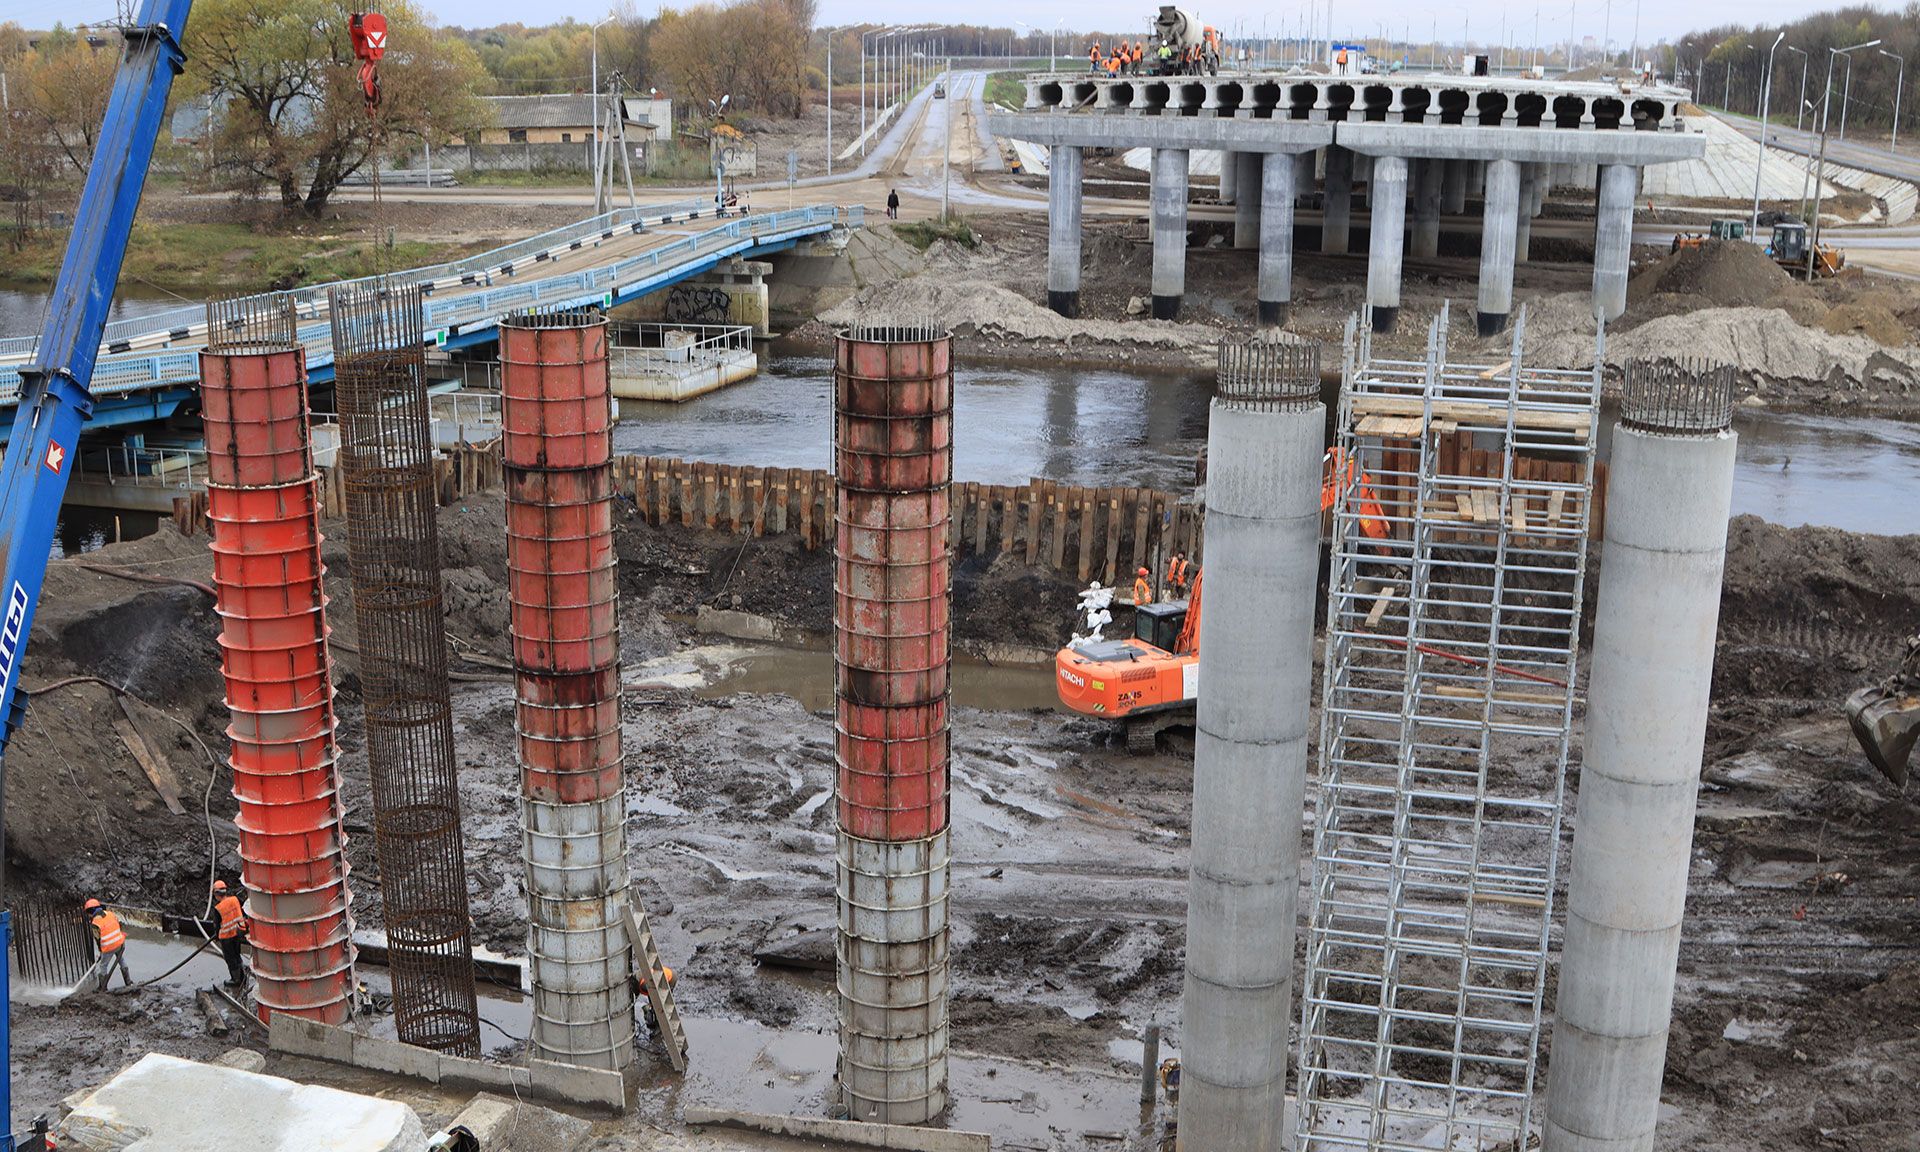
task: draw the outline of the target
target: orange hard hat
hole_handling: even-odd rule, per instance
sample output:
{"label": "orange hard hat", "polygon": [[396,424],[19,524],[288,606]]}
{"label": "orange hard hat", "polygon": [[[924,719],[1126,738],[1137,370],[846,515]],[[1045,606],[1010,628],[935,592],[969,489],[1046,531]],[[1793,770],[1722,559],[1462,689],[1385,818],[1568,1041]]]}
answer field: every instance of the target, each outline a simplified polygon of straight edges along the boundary
{"label": "orange hard hat", "polygon": [[212,890],[218,892],[226,892],[227,886],[223,880],[215,880],[212,886]]}
{"label": "orange hard hat", "polygon": [[84,910],[90,910],[99,909],[103,907],[102,902],[97,899],[88,899],[84,905]]}
{"label": "orange hard hat", "polygon": [[663,966],[664,981],[671,986],[675,979],[675,974],[673,969],[669,966]]}
{"label": "orange hard hat", "polygon": [[1150,574],[1148,568],[1142,567],[1137,570],[1137,575],[1144,577]]}

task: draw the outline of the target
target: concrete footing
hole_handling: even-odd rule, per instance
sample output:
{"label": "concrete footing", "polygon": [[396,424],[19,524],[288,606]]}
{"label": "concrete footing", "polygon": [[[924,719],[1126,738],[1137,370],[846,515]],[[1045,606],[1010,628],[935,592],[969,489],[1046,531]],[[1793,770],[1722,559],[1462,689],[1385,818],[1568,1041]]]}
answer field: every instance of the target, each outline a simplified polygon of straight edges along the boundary
{"label": "concrete footing", "polygon": [[1305,781],[1324,408],[1310,398],[1268,411],[1217,399],[1211,409],[1207,501],[1207,611],[1202,618],[1199,713],[1197,718],[1178,1147],[1186,1152],[1276,1152],[1290,1145],[1283,1117]]}
{"label": "concrete footing", "polygon": [[1604,550],[1567,906],[1568,919],[1553,1033],[1544,1140],[1545,1152],[1651,1152],[1658,1117],[1707,715],[1737,437],[1727,430],[1690,434],[1644,431],[1623,422],[1613,436]]}
{"label": "concrete footing", "polygon": [[1297,156],[1270,152],[1262,157],[1257,298],[1259,323],[1264,326],[1281,326],[1286,322],[1290,297],[1290,285],[1293,260],[1295,205],[1298,187],[1296,183],[1300,167]]}
{"label": "concrete footing", "polygon": [[1349,250],[1349,243],[1354,154],[1349,150],[1331,145],[1326,151],[1326,175],[1324,188],[1321,251],[1328,254],[1346,254]]}
{"label": "concrete footing", "polygon": [[1151,286],[1152,314],[1155,319],[1171,320],[1177,318],[1184,289],[1184,270],[1187,240],[1188,174],[1188,151],[1184,149],[1156,149],[1152,154],[1151,187],[1152,235],[1153,241]]}
{"label": "concrete footing", "polygon": [[1052,310],[1064,317],[1077,318],[1080,314],[1079,298],[1082,260],[1083,150],[1076,146],[1054,145],[1050,153],[1049,198],[1048,303]]}
{"label": "concrete footing", "polygon": [[1393,332],[1399,310],[1408,169],[1407,160],[1396,156],[1376,157],[1372,166],[1369,248],[1368,297],[1374,332],[1385,333]]}
{"label": "concrete footing", "polygon": [[1483,336],[1490,336],[1504,329],[1511,311],[1515,244],[1520,194],[1520,164],[1510,160],[1495,160],[1487,163],[1477,309],[1478,332]]}

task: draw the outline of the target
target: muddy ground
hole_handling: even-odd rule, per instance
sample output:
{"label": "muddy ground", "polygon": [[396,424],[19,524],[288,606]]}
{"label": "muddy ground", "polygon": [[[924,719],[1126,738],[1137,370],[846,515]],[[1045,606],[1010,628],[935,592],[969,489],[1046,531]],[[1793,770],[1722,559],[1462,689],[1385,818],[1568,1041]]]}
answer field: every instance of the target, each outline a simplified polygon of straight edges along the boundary
{"label": "muddy ground", "polygon": [[[1732,526],[1717,675],[1660,1148],[1890,1149],[1920,1145],[1920,1125],[1900,1088],[1920,1073],[1919,808],[1865,767],[1838,713],[1845,692],[1884,671],[1920,612],[1920,540],[1773,527],[1745,517]],[[703,604],[733,607],[817,630],[830,624],[830,558],[783,543],[649,528],[633,515],[619,523],[632,869],[707,1055],[684,1090],[651,1066],[640,1120],[601,1126],[599,1148],[638,1148],[688,1100],[810,1109],[826,1096],[835,1008],[827,979],[757,964],[754,953],[774,943],[808,952],[832,921],[832,718],[781,694],[706,696],[680,675],[728,646],[687,623]],[[954,936],[957,1123],[993,1128],[1009,1147],[1081,1149],[1087,1129],[1121,1134],[1098,1147],[1158,1147],[1165,1124],[1131,1107],[1127,1042],[1147,1023],[1165,1024],[1178,1044],[1191,743],[1175,732],[1153,757],[1128,757],[1099,726],[1051,712],[960,709],[954,724]],[[209,600],[190,586],[135,584],[64,561],[54,563],[26,671],[29,686],[90,674],[126,686],[179,778],[186,816],[169,815],[117,740],[107,690],[81,683],[36,698],[8,757],[10,880],[22,888],[193,912],[202,906],[207,846],[200,801],[210,778],[194,742],[145,705],[179,719],[220,756],[223,720]],[[501,500],[490,493],[447,508],[441,518],[451,635],[462,660],[454,688],[475,918],[481,943],[517,955],[524,935],[510,685],[489,663],[507,653]],[[162,987],[15,1013],[17,1095],[25,1116],[151,1049],[204,1058],[247,1036],[209,1037],[186,988]],[[958,573],[959,638],[1053,644],[1065,637],[1072,589],[1006,558]],[[340,650],[339,707],[359,920],[379,923],[353,652]],[[170,578],[207,579],[206,542],[161,534],[87,555],[85,563]],[[335,635],[354,641],[344,550],[330,545]],[[237,867],[224,774],[210,792],[222,871]],[[404,1088],[399,1093],[432,1119],[459,1102]],[[352,1074],[277,1063],[276,1068],[352,1084]],[[157,967],[133,953],[137,976]]]}

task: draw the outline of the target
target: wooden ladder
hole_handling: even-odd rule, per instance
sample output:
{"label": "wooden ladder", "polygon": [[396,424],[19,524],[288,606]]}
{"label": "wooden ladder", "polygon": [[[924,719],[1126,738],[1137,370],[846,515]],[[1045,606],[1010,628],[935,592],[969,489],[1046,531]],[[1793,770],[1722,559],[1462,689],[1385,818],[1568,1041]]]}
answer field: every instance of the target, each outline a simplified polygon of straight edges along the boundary
{"label": "wooden ladder", "polygon": [[633,946],[634,971],[644,984],[660,1034],[674,1071],[684,1073],[687,1066],[687,1042],[683,1025],[665,976],[665,969],[653,935],[649,916],[630,891],[626,915],[628,932]]}

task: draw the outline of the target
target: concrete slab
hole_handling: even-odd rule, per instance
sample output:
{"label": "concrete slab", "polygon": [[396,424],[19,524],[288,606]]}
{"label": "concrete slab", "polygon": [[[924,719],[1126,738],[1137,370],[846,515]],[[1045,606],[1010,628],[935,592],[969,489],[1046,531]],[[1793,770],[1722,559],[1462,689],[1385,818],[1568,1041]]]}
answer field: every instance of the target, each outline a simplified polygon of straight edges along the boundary
{"label": "concrete slab", "polygon": [[61,1125],[61,1147],[92,1152],[362,1152],[421,1152],[427,1140],[417,1115],[404,1104],[215,1065],[150,1054],[87,1096]]}
{"label": "concrete slab", "polygon": [[589,1121],[508,1097],[484,1093],[474,1097],[447,1128],[462,1127],[474,1135],[485,1152],[573,1152],[587,1142],[593,1125]]}

